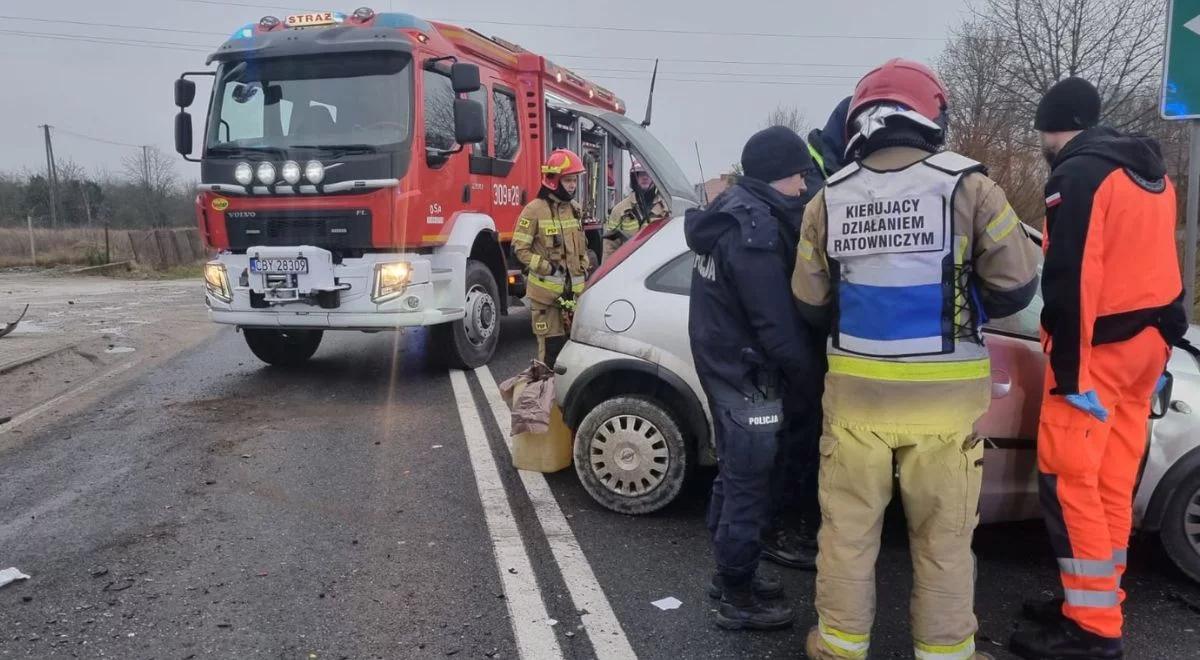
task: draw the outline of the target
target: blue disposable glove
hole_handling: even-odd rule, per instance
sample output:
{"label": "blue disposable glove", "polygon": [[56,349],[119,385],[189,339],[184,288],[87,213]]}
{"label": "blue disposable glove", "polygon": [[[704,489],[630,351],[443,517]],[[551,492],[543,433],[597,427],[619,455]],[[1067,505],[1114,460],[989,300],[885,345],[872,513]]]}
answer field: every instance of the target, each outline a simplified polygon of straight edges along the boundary
{"label": "blue disposable glove", "polygon": [[1101,422],[1106,422],[1109,414],[1107,410],[1102,404],[1097,394],[1093,389],[1083,393],[1066,395],[1065,398],[1070,405],[1094,417]]}

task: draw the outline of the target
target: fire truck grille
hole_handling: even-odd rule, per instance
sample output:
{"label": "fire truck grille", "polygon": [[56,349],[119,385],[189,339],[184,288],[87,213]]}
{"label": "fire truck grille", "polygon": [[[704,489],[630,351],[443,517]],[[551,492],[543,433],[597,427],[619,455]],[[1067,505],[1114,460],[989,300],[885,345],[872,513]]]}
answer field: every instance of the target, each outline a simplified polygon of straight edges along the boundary
{"label": "fire truck grille", "polygon": [[225,215],[231,250],[244,250],[252,246],[285,246],[310,245],[332,250],[368,249],[372,247],[372,219],[369,211],[364,209],[345,210],[265,211],[246,211],[230,212]]}

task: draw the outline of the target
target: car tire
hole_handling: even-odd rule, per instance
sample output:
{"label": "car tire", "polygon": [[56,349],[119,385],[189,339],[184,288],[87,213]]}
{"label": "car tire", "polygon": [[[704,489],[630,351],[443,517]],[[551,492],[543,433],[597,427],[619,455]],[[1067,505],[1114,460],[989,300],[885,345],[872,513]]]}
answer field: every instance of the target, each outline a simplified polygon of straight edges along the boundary
{"label": "car tire", "polygon": [[667,407],[655,400],[638,396],[620,396],[603,401],[584,417],[577,430],[574,448],[575,469],[583,487],[596,502],[614,512],[631,515],[643,515],[659,510],[672,502],[682,490],[694,459],[674,416]]}
{"label": "car tire", "polygon": [[1165,510],[1160,533],[1161,540],[1167,553],[1178,567],[1194,581],[1200,582],[1200,468],[1185,478],[1173,494]]}
{"label": "car tire", "polygon": [[467,260],[465,295],[466,316],[461,320],[435,326],[433,332],[436,349],[443,363],[452,368],[473,369],[485,364],[493,357],[499,341],[501,308],[498,285],[490,270],[481,261]]}
{"label": "car tire", "polygon": [[284,367],[293,367],[304,363],[315,354],[323,338],[323,330],[246,328],[241,331],[246,343],[255,356],[267,364]]}

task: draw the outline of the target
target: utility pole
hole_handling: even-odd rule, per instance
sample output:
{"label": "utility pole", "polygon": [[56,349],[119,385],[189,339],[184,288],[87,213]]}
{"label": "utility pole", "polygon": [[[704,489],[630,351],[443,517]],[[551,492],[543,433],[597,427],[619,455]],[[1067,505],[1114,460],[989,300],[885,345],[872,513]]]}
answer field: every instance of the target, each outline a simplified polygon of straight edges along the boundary
{"label": "utility pole", "polygon": [[47,178],[51,225],[52,228],[57,228],[58,224],[58,208],[57,197],[58,189],[57,175],[50,130],[51,125],[41,125],[44,132],[44,140],[47,164]]}
{"label": "utility pole", "polygon": [[147,217],[152,227],[157,227],[158,223],[154,209],[154,205],[152,197],[152,189],[150,175],[149,153],[148,155],[149,145],[142,145],[143,162],[142,160],[144,191]]}
{"label": "utility pole", "polygon": [[37,263],[36,258],[36,253],[35,240],[33,228],[32,214],[27,214],[27,224],[29,236],[31,257],[32,265],[36,266]]}

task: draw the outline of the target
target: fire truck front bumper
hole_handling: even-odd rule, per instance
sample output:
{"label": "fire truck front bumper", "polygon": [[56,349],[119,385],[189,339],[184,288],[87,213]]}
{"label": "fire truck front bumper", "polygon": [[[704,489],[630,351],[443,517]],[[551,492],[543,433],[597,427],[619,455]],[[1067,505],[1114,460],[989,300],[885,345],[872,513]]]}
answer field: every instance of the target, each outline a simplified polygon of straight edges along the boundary
{"label": "fire truck front bumper", "polygon": [[435,325],[464,318],[465,290],[461,268],[454,268],[444,256],[426,254],[376,253],[335,263],[329,250],[310,246],[249,248],[244,254],[222,253],[205,267],[206,299],[212,322],[247,327],[277,327],[358,330],[380,330]]}

